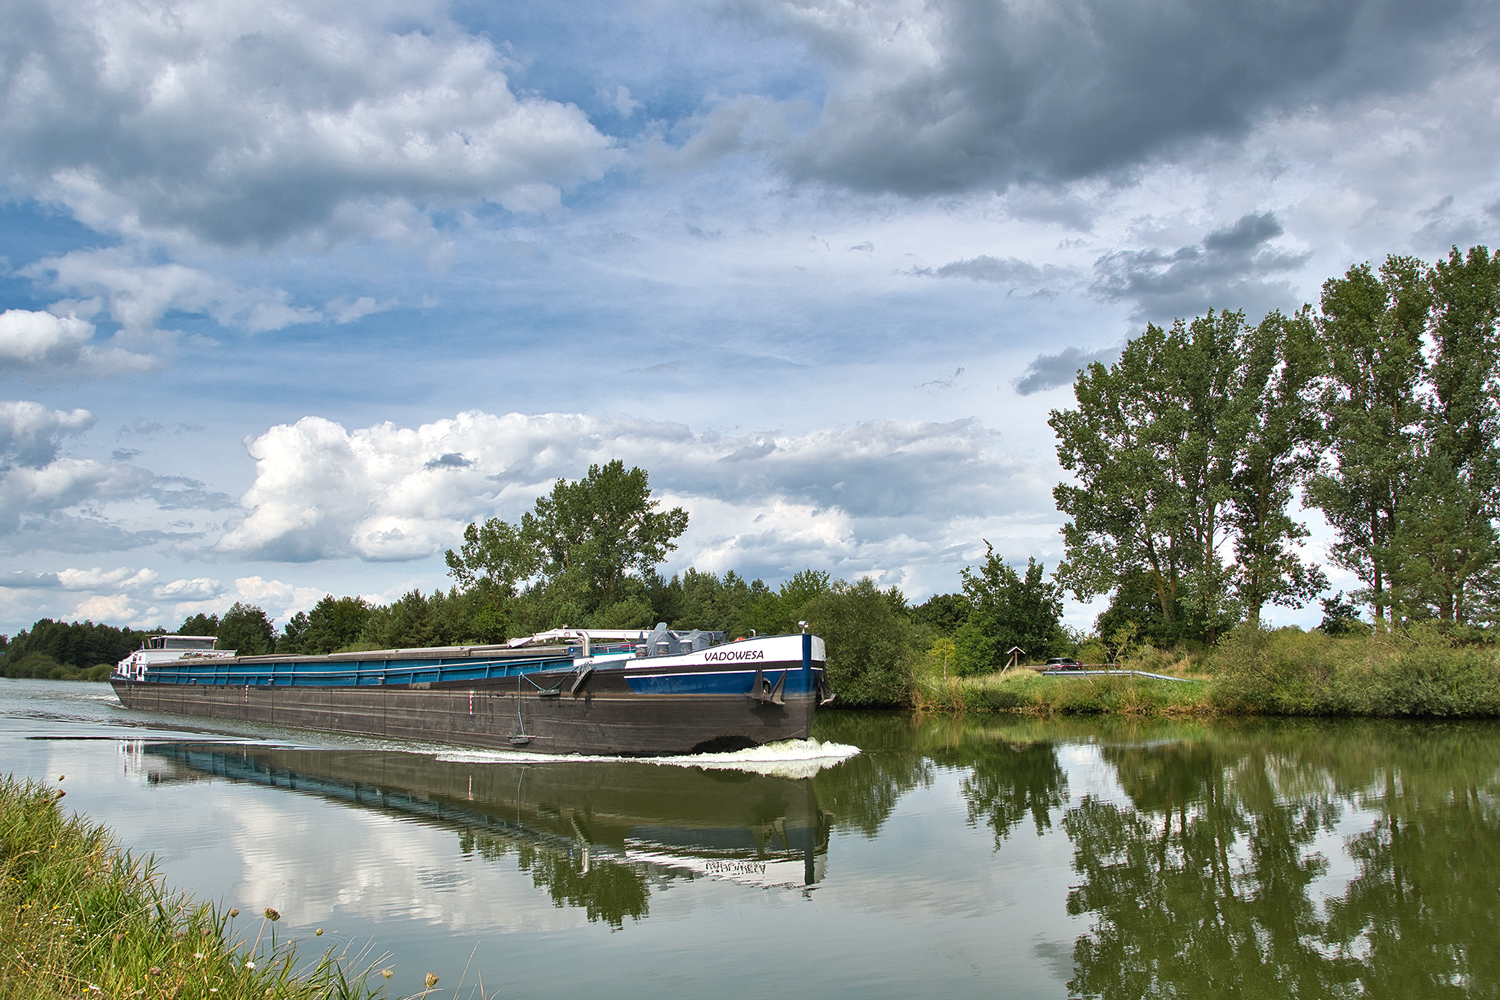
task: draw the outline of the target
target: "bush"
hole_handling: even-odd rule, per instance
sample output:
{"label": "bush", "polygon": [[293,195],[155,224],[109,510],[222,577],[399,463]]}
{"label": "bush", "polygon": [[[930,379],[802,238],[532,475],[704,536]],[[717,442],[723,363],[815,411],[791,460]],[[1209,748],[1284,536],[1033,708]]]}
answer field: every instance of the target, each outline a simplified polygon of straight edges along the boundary
{"label": "bush", "polygon": [[868,577],[851,584],[838,580],[827,592],[807,602],[802,608],[812,632],[825,640],[827,652],[827,675],[843,706],[889,706],[909,703],[915,676],[914,667],[919,654],[919,631],[907,615],[899,611],[890,591],[880,590]]}
{"label": "bush", "polygon": [[1238,628],[1205,661],[1215,675],[1215,702],[1226,711],[1287,715],[1335,715],[1449,717],[1500,717],[1500,658],[1492,648],[1456,648],[1438,633],[1412,632],[1364,637],[1285,629],[1272,632],[1245,625]]}
{"label": "bush", "polygon": [[6,677],[15,679],[36,678],[49,678],[54,669],[60,669],[61,665],[52,657],[44,653],[29,653],[13,658],[7,658],[4,673]]}

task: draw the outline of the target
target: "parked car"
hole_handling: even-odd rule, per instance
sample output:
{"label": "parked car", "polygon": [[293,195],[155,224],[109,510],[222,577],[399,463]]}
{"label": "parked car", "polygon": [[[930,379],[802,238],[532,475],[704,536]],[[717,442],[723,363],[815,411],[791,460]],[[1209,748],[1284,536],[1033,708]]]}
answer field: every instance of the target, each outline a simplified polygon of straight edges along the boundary
{"label": "parked car", "polygon": [[1085,667],[1075,659],[1070,657],[1054,657],[1048,659],[1045,663],[1043,669],[1047,671],[1081,670]]}

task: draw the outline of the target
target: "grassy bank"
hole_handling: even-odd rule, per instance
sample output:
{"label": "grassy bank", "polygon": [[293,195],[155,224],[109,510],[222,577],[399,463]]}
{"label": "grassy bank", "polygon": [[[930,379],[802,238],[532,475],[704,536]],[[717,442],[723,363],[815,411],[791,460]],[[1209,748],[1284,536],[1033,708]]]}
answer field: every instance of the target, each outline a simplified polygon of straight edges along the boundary
{"label": "grassy bank", "polygon": [[1241,628],[1211,651],[1182,656],[1147,649],[1125,659],[1120,666],[1190,679],[1189,683],[1134,676],[1046,676],[1027,669],[969,678],[920,677],[911,699],[918,709],[939,712],[1002,712],[1023,714],[1200,715],[1259,715],[1466,718],[1500,718],[1500,652],[1492,647],[1456,646],[1437,634],[1416,632],[1365,637],[1335,637],[1293,630],[1261,631]]}
{"label": "grassy bank", "polygon": [[330,953],[318,961],[299,963],[295,946],[277,940],[273,909],[248,919],[166,890],[150,862],[117,849],[104,827],[64,814],[58,805],[62,791],[0,776],[0,995],[10,1000],[268,1000],[330,1000],[379,997],[384,990],[366,983],[374,967]]}

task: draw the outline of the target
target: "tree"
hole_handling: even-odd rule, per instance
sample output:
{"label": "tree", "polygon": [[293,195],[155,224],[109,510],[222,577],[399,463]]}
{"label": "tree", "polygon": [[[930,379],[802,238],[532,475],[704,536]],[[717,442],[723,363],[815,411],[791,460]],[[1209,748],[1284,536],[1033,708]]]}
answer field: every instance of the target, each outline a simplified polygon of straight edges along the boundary
{"label": "tree", "polygon": [[276,638],[274,627],[262,608],[237,601],[219,620],[217,634],[220,648],[236,650],[240,656],[261,655],[273,652]]}
{"label": "tree", "polygon": [[776,592],[768,591],[759,597],[746,614],[746,625],[762,634],[789,634],[800,630],[799,622],[806,619],[808,604],[830,592],[833,587],[831,576],[827,571],[803,569],[784,581]]}
{"label": "tree", "polygon": [[1024,577],[1000,558],[987,543],[986,560],[977,573],[966,567],[962,573],[964,590],[972,609],[954,637],[957,652],[956,667],[959,673],[969,674],[999,671],[1006,665],[1011,647],[1020,647],[1031,659],[1043,659],[1063,650],[1068,641],[1061,625],[1063,588],[1043,578],[1043,567],[1033,558],[1029,559]]}
{"label": "tree", "polygon": [[6,664],[11,667],[26,657],[43,657],[33,662],[40,664],[45,662],[80,671],[105,663],[113,665],[138,648],[150,633],[90,622],[62,622],[44,618],[18,633],[6,646]]}
{"label": "tree", "polygon": [[1345,599],[1344,593],[1341,591],[1330,597],[1324,598],[1320,601],[1323,612],[1323,618],[1317,629],[1330,636],[1355,635],[1366,635],[1369,630],[1367,625],[1360,619],[1357,606],[1351,601]]}
{"label": "tree", "polygon": [[1313,446],[1321,432],[1315,392],[1324,366],[1310,309],[1305,307],[1290,318],[1275,310],[1245,336],[1244,369],[1229,419],[1229,429],[1238,451],[1230,478],[1227,522],[1235,532],[1234,588],[1248,620],[1258,624],[1264,603],[1299,607],[1326,588],[1326,579],[1319,567],[1305,563],[1292,546],[1309,535],[1306,526],[1287,513],[1295,491],[1316,469],[1319,454]]}
{"label": "tree", "polygon": [[603,466],[591,465],[587,476],[573,483],[559,478],[550,493],[538,499],[532,512],[522,516],[521,538],[536,545],[544,573],[554,578],[575,572],[587,589],[594,607],[610,604],[621,579],[630,572],[643,572],[661,562],[676,546],[675,540],[686,530],[689,515],[681,507],[659,512],[659,502],[652,500],[646,472],[636,467],[627,470],[618,458]]}
{"label": "tree", "polygon": [[187,618],[175,633],[181,635],[212,636],[217,635],[220,622],[217,615],[206,615],[200,612]]}
{"label": "tree", "polygon": [[372,613],[371,606],[359,597],[335,598],[331,595],[324,595],[309,612],[297,612],[288,622],[276,647],[278,652],[313,654],[327,654],[337,651],[358,641]]}
{"label": "tree", "polygon": [[[466,595],[489,602],[493,628],[511,622],[534,631],[565,624],[586,625],[597,615],[603,621],[638,620],[657,598],[668,599],[659,577],[646,578],[676,545],[676,539],[686,530],[688,515],[681,507],[663,511],[651,496],[647,472],[615,460],[603,465],[591,465],[586,476],[574,483],[560,478],[515,525],[494,518],[467,526],[461,547],[444,554],[450,573]],[[529,578],[532,582],[520,594],[517,589]]]}
{"label": "tree", "polygon": [[538,562],[537,552],[516,526],[492,517],[482,523],[471,523],[465,528],[462,547],[456,552],[450,549],[444,555],[450,573],[465,591],[480,587],[492,590],[497,600],[505,600],[515,596],[517,584],[537,571]]}
{"label": "tree", "polygon": [[1058,570],[1059,579],[1082,601],[1112,590],[1129,574],[1141,569],[1148,574],[1165,621],[1173,621],[1183,606],[1193,606],[1210,642],[1230,613],[1229,575],[1219,554],[1228,534],[1226,519],[1238,451],[1232,416],[1243,371],[1244,323],[1242,313],[1210,313],[1189,323],[1178,320],[1169,331],[1153,324],[1127,344],[1115,366],[1091,365],[1075,380],[1076,409],[1052,411],[1049,422],[1058,436],[1058,460],[1079,482],[1058,484],[1053,493],[1059,509],[1071,518],[1063,528],[1068,556]]}
{"label": "tree", "polygon": [[953,635],[967,619],[972,609],[968,597],[961,593],[935,594],[925,602],[912,608],[914,620],[921,624],[927,625],[943,635]]}
{"label": "tree", "polygon": [[883,590],[867,577],[852,584],[840,579],[801,607],[811,631],[826,640],[828,678],[842,705],[898,705],[909,699],[914,679],[914,666],[919,652],[917,631],[909,617],[897,611],[895,587]]}
{"label": "tree", "polygon": [[1072,519],[1063,527],[1068,555],[1057,571],[1059,579],[1081,600],[1137,583],[1143,575],[1155,596],[1157,633],[1212,641],[1243,614],[1257,621],[1266,602],[1299,606],[1326,585],[1318,567],[1303,562],[1296,545],[1308,532],[1287,510],[1315,465],[1321,426],[1314,406],[1323,365],[1310,309],[1288,316],[1275,311],[1253,328],[1239,312],[1211,313],[1165,329],[1153,325],[1127,344],[1115,366],[1091,365],[1075,382],[1076,409],[1052,412],[1059,461],[1077,479],[1053,490],[1059,509]]}
{"label": "tree", "polygon": [[1336,563],[1355,573],[1367,586],[1362,596],[1372,607],[1377,628],[1395,620],[1396,546],[1403,500],[1410,491],[1418,467],[1417,448],[1423,417],[1417,386],[1426,366],[1422,346],[1433,295],[1427,267],[1415,258],[1390,256],[1376,274],[1367,262],[1350,268],[1342,279],[1329,279],[1323,287],[1317,333],[1331,366],[1320,405],[1331,445],[1324,469],[1311,482],[1307,495],[1340,536],[1329,552]]}
{"label": "tree", "polygon": [[1428,328],[1433,342],[1414,474],[1399,509],[1399,526],[1394,539],[1392,580],[1397,593],[1396,605],[1410,617],[1434,617],[1448,625],[1491,618],[1500,562],[1500,543],[1493,523],[1500,506],[1500,454],[1496,442],[1500,427],[1496,388],[1500,367],[1500,347],[1495,336],[1500,309],[1500,259],[1481,246],[1461,255],[1456,248],[1431,271],[1433,314]]}

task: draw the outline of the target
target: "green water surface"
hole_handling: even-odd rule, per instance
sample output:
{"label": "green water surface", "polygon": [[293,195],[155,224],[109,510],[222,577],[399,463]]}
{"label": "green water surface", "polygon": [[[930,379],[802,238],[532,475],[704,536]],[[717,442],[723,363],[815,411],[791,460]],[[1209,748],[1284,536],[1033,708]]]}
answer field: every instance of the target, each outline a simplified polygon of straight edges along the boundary
{"label": "green water surface", "polygon": [[426,971],[440,974],[442,995],[504,997],[1412,997],[1500,996],[1500,726],[1488,723],[1297,721],[1146,723],[913,718],[897,713],[825,712],[814,727],[817,740],[859,746],[861,754],[805,776],[624,761],[498,761],[458,751],[262,729],[205,730],[202,722],[123,711],[104,685],[0,680],[0,769],[52,780],[65,773],[66,804],[112,826],[126,847],[155,854],[171,884],[252,912],[277,907],[283,932],[337,946],[368,946],[394,974],[391,997],[419,991]]}

